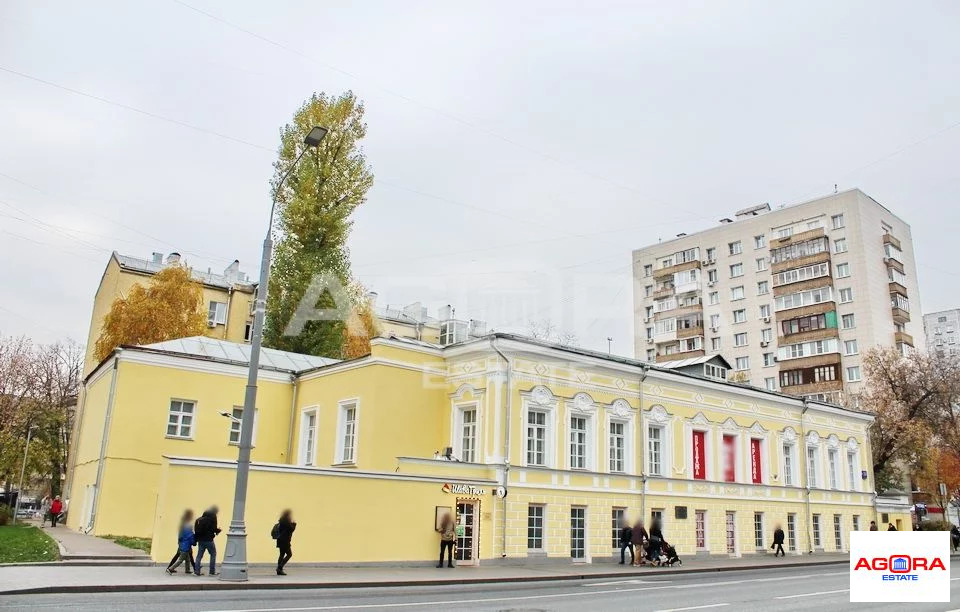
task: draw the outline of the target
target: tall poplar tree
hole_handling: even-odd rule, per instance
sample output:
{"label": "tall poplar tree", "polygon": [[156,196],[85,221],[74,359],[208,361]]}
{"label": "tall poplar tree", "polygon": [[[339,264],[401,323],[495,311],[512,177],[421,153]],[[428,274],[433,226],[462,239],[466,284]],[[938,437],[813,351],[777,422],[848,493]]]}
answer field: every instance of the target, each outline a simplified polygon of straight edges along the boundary
{"label": "tall poplar tree", "polygon": [[[279,153],[271,186],[278,208],[276,226],[277,241],[270,276],[264,342],[266,346],[291,351],[336,358],[342,357],[345,322],[334,320],[308,321],[298,336],[283,335],[313,278],[323,274],[333,275],[344,288],[350,286],[351,278],[347,240],[351,226],[350,214],[363,202],[373,182],[373,175],[360,146],[368,128],[363,120],[364,106],[351,91],[335,97],[314,93],[295,113],[292,121],[282,129]],[[327,135],[317,148],[307,152],[282,187],[277,184],[301,151],[305,136],[315,125],[329,129]],[[325,292],[314,306],[318,308],[334,308],[333,297]]]}

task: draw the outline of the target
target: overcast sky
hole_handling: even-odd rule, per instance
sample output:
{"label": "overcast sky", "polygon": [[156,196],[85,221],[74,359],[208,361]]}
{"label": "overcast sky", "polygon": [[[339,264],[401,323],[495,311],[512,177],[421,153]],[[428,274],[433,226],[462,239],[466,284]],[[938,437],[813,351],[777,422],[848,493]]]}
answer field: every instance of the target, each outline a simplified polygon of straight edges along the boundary
{"label": "overcast sky", "polygon": [[249,275],[256,276],[279,129],[311,92],[353,90],[366,104],[369,132],[363,147],[377,178],[365,204],[356,212],[350,243],[354,274],[386,303],[453,304],[459,317],[485,319],[494,329],[523,331],[530,320],[549,320],[576,333],[582,346],[632,353],[630,250],[679,233],[704,229],[739,208],[766,202],[775,207],[858,186],[911,224],[918,258],[923,312],[960,306],[960,272],[953,247],[960,225],[960,36],[960,4],[953,2],[429,2],[52,1],[0,0],[0,334],[25,334],[44,342],[67,336],[85,341],[94,294],[111,250],[147,257],[152,252],[178,250],[196,268],[221,270],[236,257]]}

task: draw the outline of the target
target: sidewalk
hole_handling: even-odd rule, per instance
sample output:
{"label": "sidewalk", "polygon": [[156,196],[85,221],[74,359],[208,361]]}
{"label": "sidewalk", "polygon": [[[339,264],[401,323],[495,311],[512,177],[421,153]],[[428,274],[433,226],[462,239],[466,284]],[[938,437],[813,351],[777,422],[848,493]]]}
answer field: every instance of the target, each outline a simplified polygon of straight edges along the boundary
{"label": "sidewalk", "polygon": [[243,583],[230,583],[206,576],[197,577],[183,574],[167,575],[162,567],[83,567],[42,564],[28,566],[0,567],[0,594],[96,592],[132,592],[155,591],[307,588],[352,588],[376,586],[432,586],[450,584],[468,584],[595,579],[631,579],[685,573],[770,569],[785,566],[792,567],[849,564],[849,557],[845,554],[819,554],[776,558],[766,555],[735,559],[685,559],[683,567],[665,568],[619,566],[615,563],[575,564],[559,563],[550,565],[510,566],[493,564],[477,567],[459,567],[455,569],[426,567],[387,567],[329,568],[288,566],[288,576],[277,576],[271,568],[253,567],[250,571],[250,581]]}
{"label": "sidewalk", "polygon": [[150,561],[149,557],[142,551],[122,546],[110,540],[83,534],[64,527],[42,527],[43,532],[55,540],[59,546],[62,561],[79,561],[83,560],[96,561]]}

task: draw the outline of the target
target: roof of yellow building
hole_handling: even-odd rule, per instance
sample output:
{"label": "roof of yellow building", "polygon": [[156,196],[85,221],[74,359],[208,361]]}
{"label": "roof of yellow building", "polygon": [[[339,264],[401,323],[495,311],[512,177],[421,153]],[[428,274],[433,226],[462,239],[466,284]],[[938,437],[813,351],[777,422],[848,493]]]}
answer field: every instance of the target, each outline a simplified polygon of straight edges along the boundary
{"label": "roof of yellow building", "polygon": [[[251,345],[244,343],[237,343],[201,336],[194,336],[134,347],[130,348],[164,352],[237,364],[249,364]],[[261,348],[260,367],[286,371],[295,373],[300,371],[337,363],[339,360],[266,348]]]}

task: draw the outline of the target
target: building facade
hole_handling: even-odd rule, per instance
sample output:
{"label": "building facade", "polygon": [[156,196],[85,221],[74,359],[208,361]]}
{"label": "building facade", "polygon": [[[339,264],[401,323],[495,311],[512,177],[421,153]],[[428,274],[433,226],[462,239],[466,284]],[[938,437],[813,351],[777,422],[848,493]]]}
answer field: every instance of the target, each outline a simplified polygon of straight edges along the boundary
{"label": "building facade", "polygon": [[919,312],[919,294],[910,226],[860,190],[855,189],[771,211],[769,204],[737,211],[734,219],[722,218],[720,226],[633,251],[634,281],[635,357],[652,362],[670,361],[721,353],[732,366],[731,378],[755,386],[836,404],[855,398],[863,376],[860,355],[873,346],[925,347]]}
{"label": "building facade", "polygon": [[[459,525],[456,558],[464,565],[507,559],[584,562],[613,560],[620,520],[662,518],[666,538],[683,555],[765,554],[776,524],[782,524],[791,553],[846,550],[851,530],[867,529],[875,513],[867,414],[595,352],[569,348],[506,334],[494,334],[446,346],[399,338],[374,338],[369,356],[341,363],[268,350],[261,366],[247,513],[248,553],[253,562],[269,562],[276,557],[269,531],[282,509],[290,507],[300,519],[294,545],[299,563],[434,562],[439,540],[433,528],[442,513],[454,514]],[[182,509],[220,505],[222,525],[230,518],[248,346],[194,337],[145,347],[122,347],[88,376],[77,425],[68,525],[94,533],[152,537],[155,560],[169,559]]]}
{"label": "building facade", "polygon": [[960,308],[930,313],[923,316],[924,331],[927,349],[935,353],[939,356],[957,356],[960,345]]}
{"label": "building facade", "polygon": [[[239,261],[235,261],[220,274],[209,271],[205,272],[190,268],[191,276],[203,286],[203,301],[208,317],[207,336],[234,342],[248,341],[252,328],[252,307],[254,299],[255,284],[239,269]],[[126,296],[133,286],[146,284],[152,276],[167,266],[183,264],[179,253],[173,252],[165,257],[160,253],[153,253],[151,259],[122,255],[114,251],[108,261],[95,295],[84,361],[84,373],[88,374],[97,364],[94,358],[95,346],[101,332],[104,320],[115,300]]]}

